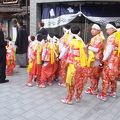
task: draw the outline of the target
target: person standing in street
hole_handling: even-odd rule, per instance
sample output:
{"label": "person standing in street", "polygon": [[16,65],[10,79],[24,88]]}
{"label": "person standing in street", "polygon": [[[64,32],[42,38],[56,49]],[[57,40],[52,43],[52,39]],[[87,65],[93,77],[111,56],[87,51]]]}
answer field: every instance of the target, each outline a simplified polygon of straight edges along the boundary
{"label": "person standing in street", "polygon": [[28,43],[29,45],[28,40],[28,35],[26,31],[23,27],[23,22],[22,21],[18,21],[17,23],[18,31],[16,41],[15,43],[16,47],[16,64],[19,65],[21,66],[19,67],[23,67],[23,68],[27,66],[27,57]]}
{"label": "person standing in street", "polygon": [[3,30],[2,32],[3,24],[4,23],[0,22],[0,84],[3,83],[9,82],[9,80],[6,80],[6,73],[5,75],[6,69],[6,48],[7,42],[5,42],[4,37]]}
{"label": "person standing in street", "polygon": [[48,33],[48,32],[46,28],[44,28],[44,23],[42,22],[41,21],[38,25],[39,29],[37,33],[38,34],[46,35],[47,37]]}
{"label": "person standing in street", "polygon": [[97,95],[97,98],[101,100],[105,101],[107,100],[107,96],[109,96],[115,98],[116,98],[117,94],[116,95],[117,87],[117,81],[119,73],[119,57],[120,53],[119,44],[120,33],[117,32],[117,29],[115,23],[111,22],[106,25],[106,31],[109,36],[108,35],[107,41],[104,52],[103,60],[102,61],[104,62],[104,66],[102,74],[102,86],[101,93]]}
{"label": "person standing in street", "polygon": [[101,65],[103,56],[104,42],[104,35],[102,33],[100,26],[97,24],[93,24],[92,26],[91,33],[93,37],[92,37],[90,42],[87,46],[88,50],[88,76],[90,79],[90,87],[84,92],[91,95],[97,94],[99,81],[100,77],[102,73],[102,67]]}
{"label": "person standing in street", "polygon": [[[61,100],[64,104],[73,104],[73,101],[72,103],[74,96],[75,98],[76,103],[79,103],[80,101],[82,92],[85,85],[86,81],[85,82],[87,71],[86,72],[87,62],[87,56],[85,52],[85,44],[83,42],[82,38],[79,37],[80,32],[80,28],[77,26],[71,28],[71,38],[70,42],[66,48],[68,53],[67,59],[68,65],[66,80],[66,85],[68,92],[68,93],[67,97]],[[65,56],[65,51],[64,54]],[[62,52],[61,54],[63,54]]]}
{"label": "person standing in street", "polygon": [[[68,66],[68,64],[66,60],[67,56],[67,51],[64,56],[63,58],[62,55],[63,54],[60,54],[59,58],[60,60],[60,74],[62,81],[57,84],[62,87],[66,87],[66,78]],[[59,49],[60,53],[62,53],[64,53],[62,52],[66,50],[66,47],[68,43],[70,37],[71,29],[70,25],[65,25],[63,28],[64,35],[60,38]]]}

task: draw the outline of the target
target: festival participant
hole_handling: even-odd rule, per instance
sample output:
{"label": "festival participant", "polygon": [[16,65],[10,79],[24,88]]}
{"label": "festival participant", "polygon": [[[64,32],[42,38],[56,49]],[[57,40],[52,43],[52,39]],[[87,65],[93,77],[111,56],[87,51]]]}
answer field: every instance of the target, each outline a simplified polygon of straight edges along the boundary
{"label": "festival participant", "polygon": [[[116,33],[118,40],[118,51],[119,51],[120,51],[120,27],[116,30],[119,32],[116,32]],[[118,79],[120,79],[120,53],[118,52],[119,62],[119,68],[118,66],[119,70],[119,74]]]}
{"label": "festival participant", "polygon": [[38,87],[43,88],[47,87],[45,86],[48,85],[52,85],[53,81],[53,77],[55,74],[58,67],[58,60],[57,62],[58,56],[58,49],[56,45],[53,41],[53,35],[51,34],[49,34],[47,38],[48,41],[46,42],[43,48],[42,56],[42,60],[43,62],[41,71],[40,84],[39,82]]}
{"label": "festival participant", "polygon": [[[61,58],[61,54],[59,57],[60,61],[61,59],[60,63],[60,67],[61,71],[60,69],[60,74],[62,81],[57,85],[64,87],[66,86],[66,77],[68,65],[66,61],[67,56],[67,52],[64,56],[64,57]],[[63,50],[64,52],[66,47],[70,36],[71,30],[70,31],[71,27],[68,25],[65,25],[63,28],[64,35],[63,36],[60,40],[59,47],[60,54]]]}
{"label": "festival participant", "polygon": [[[58,62],[58,67],[53,77],[53,78],[57,83],[59,81],[60,73],[61,68],[60,61],[61,60],[56,61]],[[54,34],[53,41],[55,45],[56,43],[56,46],[58,50],[57,49],[58,53],[58,57],[60,53],[59,50],[59,48],[60,36],[56,34],[55,36]]]}
{"label": "festival participant", "polygon": [[93,24],[91,31],[92,36],[93,36],[90,42],[87,47],[88,47],[88,76],[90,79],[90,88],[89,86],[88,90],[87,90],[84,92],[91,95],[96,94],[97,94],[99,80],[102,72],[102,68],[101,64],[103,56],[104,42],[104,37],[101,31],[101,29],[99,25],[95,24]]}
{"label": "festival participant", "polygon": [[[119,72],[118,69],[120,52],[120,46],[119,42],[120,38],[120,33],[118,33],[116,27],[114,23],[110,23],[106,25],[107,33],[109,35],[107,39],[107,43],[104,51],[104,58],[103,56],[104,67],[102,75],[102,88],[101,93],[97,95],[97,98],[101,100],[106,101],[107,99],[106,95],[107,96],[108,95],[112,97],[116,97],[117,81]],[[110,92],[108,92],[108,90],[110,87]]]}
{"label": "festival participant", "polygon": [[12,41],[11,38],[7,38],[8,42],[8,45],[6,47],[7,52],[6,55],[6,75],[10,76],[13,75],[15,66],[16,66],[16,61],[15,63],[16,58],[15,53],[15,49]]}
{"label": "festival participant", "polygon": [[42,64],[41,59],[42,50],[43,42],[41,42],[43,39],[43,35],[39,34],[38,36],[37,34],[37,38],[38,39],[34,40],[34,36],[31,36],[30,38],[32,41],[29,46],[28,49],[28,56],[29,62],[28,69],[29,75],[29,79],[26,84],[26,85],[30,87],[33,86],[33,78],[36,77],[36,82],[38,82],[40,78],[41,73],[41,69],[42,65],[40,64]]}
{"label": "festival participant", "polygon": [[[75,97],[76,101],[76,102],[80,102],[81,95],[86,82],[85,81],[85,77],[87,74],[86,70],[85,69],[87,65],[87,57],[85,51],[85,45],[82,40],[78,35],[80,32],[80,28],[77,26],[71,28],[71,38],[70,42],[71,41],[66,48],[67,49],[68,57],[67,56],[68,67],[66,81],[66,85],[68,90],[68,94],[66,98],[61,100],[64,104],[73,104],[72,99],[73,101],[74,93],[76,93]],[[65,55],[65,51],[64,53],[60,53],[64,55]]]}

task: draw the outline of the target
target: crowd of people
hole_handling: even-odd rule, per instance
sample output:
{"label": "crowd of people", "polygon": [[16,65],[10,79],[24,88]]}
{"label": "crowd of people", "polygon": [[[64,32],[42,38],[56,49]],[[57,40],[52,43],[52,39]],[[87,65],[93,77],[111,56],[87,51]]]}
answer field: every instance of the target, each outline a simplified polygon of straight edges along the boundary
{"label": "crowd of people", "polygon": [[[44,27],[44,23],[40,23],[40,29],[35,36],[30,35],[27,40],[28,35],[22,27],[23,26],[22,22],[18,22],[18,32],[17,39],[15,43],[16,47],[16,56],[15,54],[15,50],[13,46],[11,41],[8,42],[6,49],[5,48],[5,41],[3,45],[4,38],[0,39],[0,51],[4,54],[0,55],[0,82],[8,82],[8,80],[5,80],[5,74],[1,70],[5,69],[6,65],[6,75],[13,75],[16,62],[22,67],[25,67],[27,64],[27,58],[28,60],[28,64],[27,71],[29,74],[29,78],[27,82],[26,81],[26,86],[31,87],[35,85],[40,88],[44,88],[50,85],[51,86],[55,80],[60,82],[57,84],[62,87],[66,87],[68,92],[67,97],[61,100],[65,104],[73,104],[73,99],[75,96],[75,101],[78,103],[81,99],[81,95],[87,82],[90,78],[90,85],[84,93],[92,95],[97,95],[98,99],[105,101],[107,100],[107,96],[116,97],[117,81],[120,77],[120,32],[117,28],[115,24],[111,22],[106,25],[106,32],[108,35],[107,41],[105,38],[101,29],[100,25],[94,23],[91,28],[91,33],[93,37],[91,38],[90,42],[86,45],[80,36],[80,27],[76,26],[71,27],[68,25],[63,26],[63,34],[62,38],[57,35],[52,33],[48,33],[48,31]],[[102,80],[102,90],[98,90],[100,82],[99,84],[100,77]],[[1,32],[0,37],[3,37],[2,29]],[[3,51],[7,50],[7,53]],[[5,61],[5,56],[7,58]],[[3,64],[4,61],[4,66]]]}

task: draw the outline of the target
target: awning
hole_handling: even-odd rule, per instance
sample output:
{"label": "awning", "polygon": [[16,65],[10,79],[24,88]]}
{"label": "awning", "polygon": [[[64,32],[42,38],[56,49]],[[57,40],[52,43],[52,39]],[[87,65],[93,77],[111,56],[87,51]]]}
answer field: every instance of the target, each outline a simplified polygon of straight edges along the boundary
{"label": "awning", "polygon": [[85,17],[94,22],[105,25],[106,23],[111,22],[115,22],[116,24],[120,24],[120,12],[119,14],[120,9],[120,5],[119,3],[117,4],[88,4],[82,5],[81,10],[82,13]]}

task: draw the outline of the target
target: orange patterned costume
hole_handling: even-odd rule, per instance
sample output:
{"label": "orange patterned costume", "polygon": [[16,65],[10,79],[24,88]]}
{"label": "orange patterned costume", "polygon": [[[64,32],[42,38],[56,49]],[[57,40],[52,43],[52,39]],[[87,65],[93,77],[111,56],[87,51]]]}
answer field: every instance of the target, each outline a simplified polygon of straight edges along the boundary
{"label": "orange patterned costume", "polygon": [[42,57],[42,61],[44,62],[42,66],[41,72],[40,83],[37,85],[40,87],[46,87],[46,82],[50,85],[51,85],[53,81],[53,77],[56,72],[56,71],[58,67],[58,62],[56,61],[58,54],[58,49],[55,43],[51,42],[48,42],[44,45]]}
{"label": "orange patterned costume", "polygon": [[72,101],[74,94],[76,91],[75,99],[76,97],[76,102],[78,102],[80,100],[82,92],[86,82],[87,70],[86,68],[87,64],[87,59],[84,49],[85,47],[82,41],[83,40],[72,39],[72,40],[68,47],[69,47],[68,52],[68,56],[67,61],[69,65],[68,66],[66,81],[67,89],[68,89],[68,93],[67,98],[66,98],[61,102],[67,103],[67,101]]}
{"label": "orange patterned costume", "polygon": [[[100,34],[98,34],[92,38],[89,45],[88,46],[88,56],[89,54],[88,59],[88,72],[89,70],[88,77],[89,77],[91,82],[90,89],[89,91],[88,89],[89,94],[92,94],[97,90],[98,86],[99,79],[101,75],[102,69],[102,67],[100,67],[100,64],[102,60],[103,56],[103,49],[104,45],[103,43],[104,39],[102,38]],[[87,94],[87,91],[86,92]]]}
{"label": "orange patterned costume", "polygon": [[37,83],[39,81],[41,73],[41,66],[42,68],[41,61],[42,47],[42,42],[40,42],[36,40],[32,42],[31,43],[29,46],[28,51],[29,65],[28,66],[29,78],[28,83],[27,81],[26,85],[31,86],[32,86],[32,81],[35,75],[37,78]]}
{"label": "orange patterned costume", "polygon": [[6,60],[6,65],[7,63],[6,70],[6,74],[9,75],[13,75],[13,72],[15,71],[13,71],[16,65],[15,59],[16,60],[14,47],[13,46],[12,42],[9,42],[9,45],[5,48],[7,49]]}
{"label": "orange patterned costume", "polygon": [[[66,82],[66,78],[67,72],[68,64],[66,60],[68,55],[67,51],[65,55],[63,56],[65,57],[59,58],[61,59],[60,64],[61,68],[60,73],[61,78],[62,76],[62,81],[58,84],[61,86],[65,86]],[[67,45],[67,42],[70,36],[70,34],[67,34],[60,39],[62,46],[62,48],[60,48],[60,53],[61,53],[63,48]]]}
{"label": "orange patterned costume", "polygon": [[119,58],[119,76],[118,76],[120,80],[120,56]]}
{"label": "orange patterned costume", "polygon": [[102,78],[102,88],[101,95],[105,97],[107,94],[109,88],[111,88],[111,93],[116,93],[117,83],[117,81],[119,73],[119,64],[118,49],[118,44],[117,35],[116,37],[117,33],[118,32],[114,33],[108,37],[107,42],[106,48],[104,52],[104,57],[106,57],[106,53],[110,51],[112,52],[109,55],[106,59],[102,58],[104,59],[102,60],[106,60],[103,71]]}

